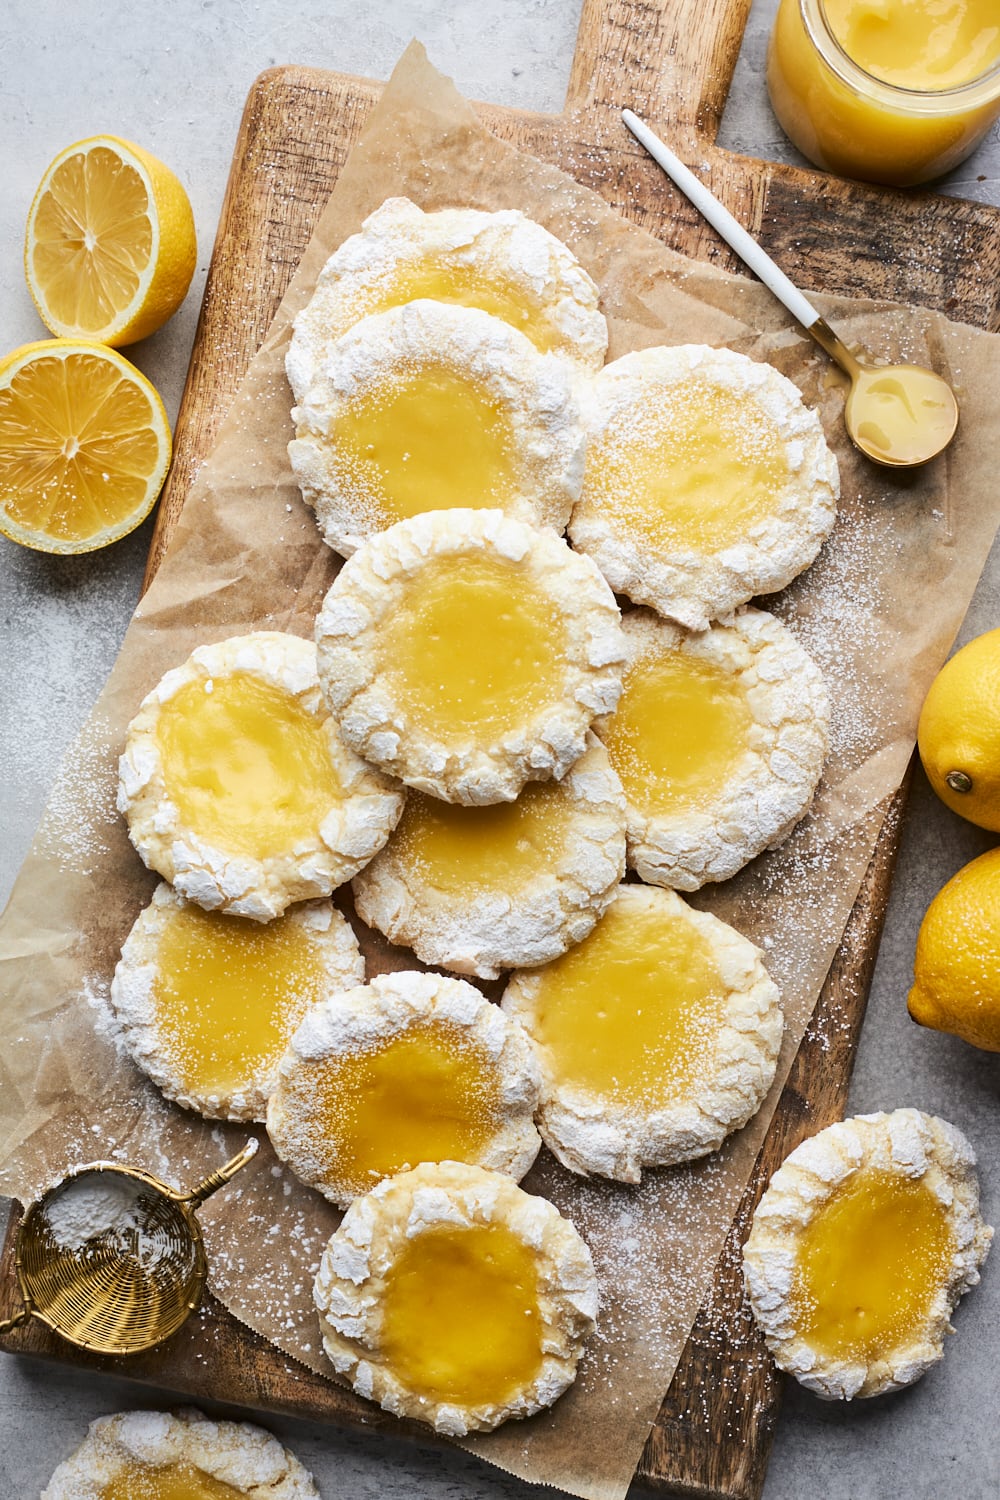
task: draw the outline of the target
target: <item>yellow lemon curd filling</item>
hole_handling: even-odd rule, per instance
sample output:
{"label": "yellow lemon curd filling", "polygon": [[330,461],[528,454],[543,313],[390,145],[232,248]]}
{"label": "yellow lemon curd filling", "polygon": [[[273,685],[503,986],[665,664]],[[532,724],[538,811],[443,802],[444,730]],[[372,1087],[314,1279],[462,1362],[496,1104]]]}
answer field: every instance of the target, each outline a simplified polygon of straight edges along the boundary
{"label": "yellow lemon curd filling", "polygon": [[432,887],[452,897],[462,896],[473,890],[514,891],[564,860],[572,825],[572,802],[563,782],[529,783],[514,802],[478,807],[455,806],[413,791],[409,794],[401,823],[392,839],[402,861]]}
{"label": "yellow lemon curd filling", "polygon": [[602,737],[631,806],[652,814],[671,814],[708,805],[732,779],[741,758],[747,753],[753,716],[739,681],[721,668],[685,652],[643,657],[625,673],[621,700]]}
{"label": "yellow lemon curd filling", "polygon": [[954,88],[971,81],[1000,60],[1000,17],[995,0],[907,0],[888,5],[885,0],[824,0],[829,27],[847,55],[873,75],[895,86],[918,90],[940,90]]}
{"label": "yellow lemon curd filling", "polygon": [[658,552],[686,547],[699,552],[715,552],[743,539],[749,530],[774,512],[776,501],[790,473],[777,425],[750,400],[696,378],[652,392],[655,411],[650,413],[648,396],[614,420],[589,449],[583,494],[612,521]]}
{"label": "yellow lemon curd filling", "polygon": [[332,426],[331,438],[339,457],[360,480],[360,487],[380,509],[385,526],[425,511],[465,507],[504,507],[514,492],[515,443],[509,415],[484,386],[467,376],[439,367],[427,367],[398,380],[386,381],[382,388],[352,403]]}
{"label": "yellow lemon curd filling", "polygon": [[422,1162],[475,1161],[502,1122],[503,1113],[496,1074],[486,1054],[458,1027],[424,1022],[396,1035],[377,1048],[329,1059],[305,1073],[293,1108],[304,1112],[308,1136],[329,1146],[330,1178],[350,1193],[365,1193],[381,1179]]}
{"label": "yellow lemon curd filling", "polygon": [[340,797],[340,788],[322,725],[290,694],[250,673],[236,672],[207,682],[197,681],[184,686],[160,708],[155,733],[166,791],[187,826],[208,843],[233,853],[262,860],[292,851],[301,841],[316,841],[321,824]]}
{"label": "yellow lemon curd filling", "polygon": [[521,566],[488,555],[437,557],[406,582],[402,600],[382,627],[378,648],[379,660],[397,702],[414,725],[447,743],[490,741],[530,720],[534,714],[563,697],[566,627],[562,613]]}
{"label": "yellow lemon curd filling", "polygon": [[157,943],[153,999],[156,1027],[172,1066],[186,1088],[198,1094],[235,1092],[248,1086],[277,1063],[310,1004],[321,997],[322,970],[315,945],[301,924],[287,915],[264,925],[239,917],[209,913],[191,907],[170,913]]}
{"label": "yellow lemon curd filling", "polygon": [[366,316],[424,298],[444,303],[481,309],[514,327],[528,338],[543,354],[560,344],[559,336],[546,314],[544,304],[531,296],[525,288],[495,271],[486,272],[470,264],[451,263],[439,257],[426,256],[399,269],[389,281],[366,297],[363,311]]}
{"label": "yellow lemon curd filling", "polygon": [[627,1107],[654,1108],[668,1104],[689,1090],[710,1067],[727,998],[710,945],[687,920],[650,911],[638,912],[623,901],[616,901],[582,943],[540,971],[532,1034],[548,1050],[558,1085],[571,1085]]}
{"label": "yellow lemon curd filling", "polygon": [[207,1474],[201,1469],[186,1463],[172,1463],[160,1466],[152,1466],[130,1459],[117,1477],[102,1486],[97,1493],[99,1500],[238,1500],[245,1492]]}
{"label": "yellow lemon curd filling", "polygon": [[504,1404],[535,1380],[541,1368],[543,1327],[539,1309],[536,1253],[503,1224],[434,1227],[408,1240],[388,1272],[382,1298],[381,1341],[385,1363],[408,1389],[435,1402],[456,1402],[469,1407]]}
{"label": "yellow lemon curd filling", "polygon": [[946,1280],[955,1245],[947,1210],[924,1183],[877,1169],[864,1169],[855,1174],[817,1213],[803,1232],[793,1285],[793,1302],[799,1333],[819,1352],[835,1359],[875,1360],[906,1344],[924,1325],[934,1296]]}

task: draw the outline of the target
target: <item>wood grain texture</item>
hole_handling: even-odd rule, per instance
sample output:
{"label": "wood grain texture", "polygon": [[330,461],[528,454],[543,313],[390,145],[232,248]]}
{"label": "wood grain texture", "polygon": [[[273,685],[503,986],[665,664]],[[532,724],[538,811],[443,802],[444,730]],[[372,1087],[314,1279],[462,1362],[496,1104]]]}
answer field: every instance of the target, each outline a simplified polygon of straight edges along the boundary
{"label": "wood grain texture", "polygon": [[[721,151],[713,145],[751,0],[585,0],[565,111],[556,117],[479,105],[487,127],[523,149],[559,165],[676,250],[736,270],[732,256],[619,125],[619,108],[628,103],[660,130],[801,285],[849,295],[880,296],[932,306],[981,327],[1000,324],[1000,212],[986,205],[873,188]],[[744,1304],[738,1257],[754,1206],[771,1171],[800,1140],[841,1115],[883,922],[905,792],[902,788],[887,806],[875,855],[717,1270],[712,1294],[699,1315],[637,1471],[639,1481],[660,1491],[709,1500],[756,1500],[761,1492],[781,1387]],[[261,75],[247,99],[175,435],[175,458],[161,504],[146,576],[153,577],[191,485],[286,287],[344,161],[380,91],[375,82],[287,66]],[[217,1399],[431,1440],[290,1361],[209,1298],[201,1312],[163,1349],[121,1361],[76,1352],[33,1321],[0,1341],[6,1349],[52,1357]],[[11,1226],[0,1267],[0,1317],[16,1308]]]}

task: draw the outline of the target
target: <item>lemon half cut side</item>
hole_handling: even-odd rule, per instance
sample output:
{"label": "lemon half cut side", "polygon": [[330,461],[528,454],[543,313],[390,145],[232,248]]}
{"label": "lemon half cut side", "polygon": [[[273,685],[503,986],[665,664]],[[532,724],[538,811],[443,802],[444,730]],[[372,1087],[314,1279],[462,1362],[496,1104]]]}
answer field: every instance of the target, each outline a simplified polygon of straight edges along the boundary
{"label": "lemon half cut side", "polygon": [[24,546],[51,553],[84,553],[112,543],[137,527],[154,505],[167,474],[171,453],[171,432],[161,399],[149,381],[124,356],[102,345],[59,338],[24,345],[0,361],[0,532]]}
{"label": "lemon half cut side", "polygon": [[193,214],[185,189],[170,168],[140,148],[113,135],[99,135],[73,144],[57,155],[46,169],[29,211],[25,241],[25,272],[28,286],[43,322],[57,336],[88,339],[115,346],[132,343],[154,332],[174,313],[186,294],[195,268],[197,252]]}

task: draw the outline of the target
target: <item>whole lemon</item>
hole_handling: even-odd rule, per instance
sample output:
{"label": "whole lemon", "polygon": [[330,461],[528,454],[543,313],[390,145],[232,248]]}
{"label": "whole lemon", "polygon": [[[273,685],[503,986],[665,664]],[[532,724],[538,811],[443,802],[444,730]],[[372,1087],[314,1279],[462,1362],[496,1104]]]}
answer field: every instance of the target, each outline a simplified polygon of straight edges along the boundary
{"label": "whole lemon", "polygon": [[914,964],[914,984],[908,996],[908,1012],[917,1023],[958,1036],[979,1049],[1000,1052],[1000,848],[992,849],[965,866],[938,892],[925,913],[918,936]]}
{"label": "whole lemon", "polygon": [[918,746],[923,765],[934,790],[949,808],[980,827],[1000,832],[1000,628],[976,637],[947,662],[934,680],[922,709],[918,726]]}

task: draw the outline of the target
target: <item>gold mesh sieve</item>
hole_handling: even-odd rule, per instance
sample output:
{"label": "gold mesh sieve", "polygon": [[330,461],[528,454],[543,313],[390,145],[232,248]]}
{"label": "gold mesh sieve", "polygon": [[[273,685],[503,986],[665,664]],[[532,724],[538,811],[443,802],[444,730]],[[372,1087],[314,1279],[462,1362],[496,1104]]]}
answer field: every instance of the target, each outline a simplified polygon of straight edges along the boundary
{"label": "gold mesh sieve", "polygon": [[[74,1170],[28,1207],[18,1231],[15,1250],[15,1268],[25,1308],[0,1325],[1,1335],[34,1315],[64,1339],[80,1347],[105,1354],[130,1354],[155,1346],[173,1334],[200,1302],[208,1270],[203,1238],[194,1210],[255,1156],[259,1143],[253,1138],[240,1153],[187,1194],[178,1193],[144,1170],[100,1161]],[[94,1227],[78,1217],[76,1230],[67,1237],[59,1228],[76,1205],[78,1212],[88,1193]]]}

